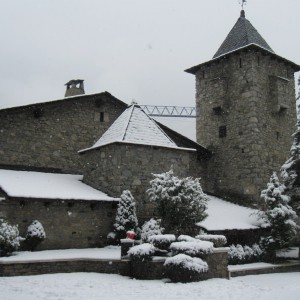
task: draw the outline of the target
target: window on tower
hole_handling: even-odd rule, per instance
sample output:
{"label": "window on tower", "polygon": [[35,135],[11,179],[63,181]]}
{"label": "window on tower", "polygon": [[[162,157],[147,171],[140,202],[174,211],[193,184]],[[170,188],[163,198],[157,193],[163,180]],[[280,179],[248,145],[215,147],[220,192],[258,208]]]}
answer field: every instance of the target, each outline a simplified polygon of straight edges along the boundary
{"label": "window on tower", "polygon": [[219,129],[219,138],[223,138],[227,136],[227,130],[226,126],[220,126]]}

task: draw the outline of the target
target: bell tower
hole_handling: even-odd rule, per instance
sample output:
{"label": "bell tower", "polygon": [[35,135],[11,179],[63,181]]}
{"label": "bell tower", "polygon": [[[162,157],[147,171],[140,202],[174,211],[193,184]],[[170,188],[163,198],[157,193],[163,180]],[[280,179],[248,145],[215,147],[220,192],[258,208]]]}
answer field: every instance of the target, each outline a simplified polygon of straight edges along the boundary
{"label": "bell tower", "polygon": [[209,164],[208,181],[211,185],[210,192],[232,200],[241,204],[253,206],[260,204],[260,193],[265,187],[273,171],[277,171],[289,156],[289,151],[296,122],[296,113],[294,72],[299,71],[300,66],[276,54],[253,26],[246,18],[244,9],[242,10],[240,16],[232,29],[211,60],[200,64],[186,70],[186,72],[194,74],[196,78],[197,142],[211,150],[214,154]]}

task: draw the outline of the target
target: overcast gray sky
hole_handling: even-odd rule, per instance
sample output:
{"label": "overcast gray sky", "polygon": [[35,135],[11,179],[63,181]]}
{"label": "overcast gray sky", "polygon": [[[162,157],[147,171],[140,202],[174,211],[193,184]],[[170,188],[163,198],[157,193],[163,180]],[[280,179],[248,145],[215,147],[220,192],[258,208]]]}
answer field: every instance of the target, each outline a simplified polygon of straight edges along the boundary
{"label": "overcast gray sky", "polygon": [[[141,104],[172,105],[194,106],[195,91],[193,75],[185,73],[184,69],[211,59],[239,16],[241,8],[236,0],[60,0],[0,0],[1,7],[0,14],[0,108],[22,105],[37,102],[41,102],[62,98],[65,90],[64,84],[71,79],[84,79],[86,93],[109,92],[118,98],[128,103],[134,100]],[[295,62],[300,64],[299,24],[300,0],[248,0],[246,7],[246,16],[266,40],[276,53]]]}

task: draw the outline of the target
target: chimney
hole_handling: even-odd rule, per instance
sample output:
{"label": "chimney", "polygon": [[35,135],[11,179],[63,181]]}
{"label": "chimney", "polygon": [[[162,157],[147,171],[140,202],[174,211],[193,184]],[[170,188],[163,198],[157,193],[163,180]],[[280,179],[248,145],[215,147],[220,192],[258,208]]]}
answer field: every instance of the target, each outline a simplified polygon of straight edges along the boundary
{"label": "chimney", "polygon": [[82,83],[85,81],[80,79],[74,80],[75,79],[71,80],[65,84],[66,88],[65,97],[67,97],[79,95],[85,94],[84,88],[84,84]]}

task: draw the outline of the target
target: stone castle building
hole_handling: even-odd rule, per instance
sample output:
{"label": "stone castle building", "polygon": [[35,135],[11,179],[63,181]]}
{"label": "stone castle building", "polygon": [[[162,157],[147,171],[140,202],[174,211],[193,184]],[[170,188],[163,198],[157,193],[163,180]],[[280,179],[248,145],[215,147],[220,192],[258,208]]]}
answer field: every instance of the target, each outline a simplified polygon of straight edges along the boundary
{"label": "stone castle building", "polygon": [[[240,17],[212,60],[185,70],[196,76],[197,143],[152,119],[137,105],[128,105],[107,92],[89,95],[84,94],[83,80],[72,80],[68,82],[64,99],[0,110],[0,201],[0,216],[18,224],[22,235],[32,220],[38,219],[51,234],[42,246],[48,249],[59,248],[99,246],[104,244],[105,237],[112,228],[117,199],[124,189],[130,189],[136,199],[138,215],[141,220],[150,218],[154,211],[147,201],[146,191],[153,173],[167,172],[172,166],[176,175],[199,177],[205,191],[244,205],[253,206],[261,204],[259,195],[274,170],[278,170],[289,155],[292,135],[296,121],[294,79],[294,72],[299,71],[299,66],[276,54],[246,18],[243,10]],[[72,188],[87,191],[77,196],[72,193],[46,193],[42,190],[68,190],[68,182],[72,182]],[[9,186],[16,176],[15,188]],[[62,173],[70,175],[60,180]],[[23,185],[29,185],[25,190]]]}

